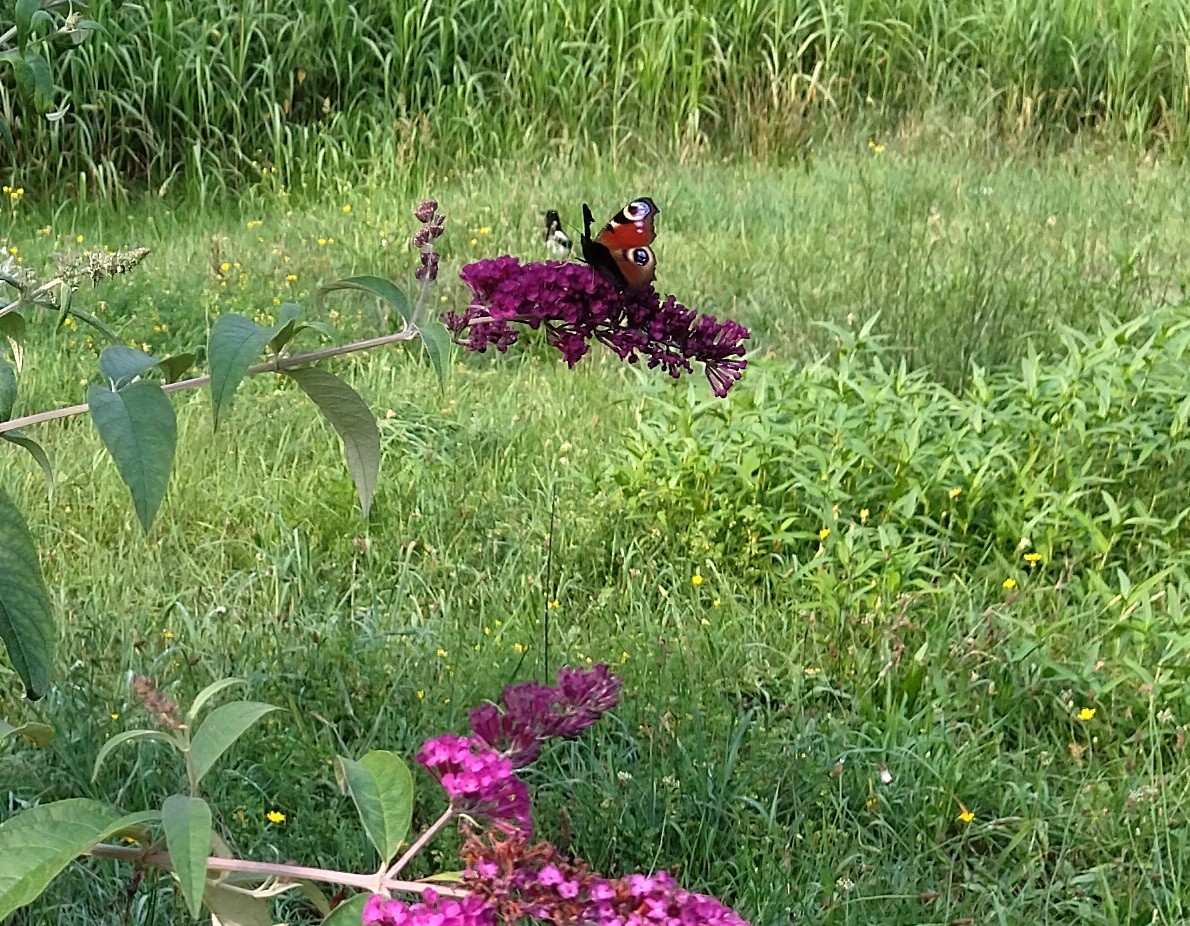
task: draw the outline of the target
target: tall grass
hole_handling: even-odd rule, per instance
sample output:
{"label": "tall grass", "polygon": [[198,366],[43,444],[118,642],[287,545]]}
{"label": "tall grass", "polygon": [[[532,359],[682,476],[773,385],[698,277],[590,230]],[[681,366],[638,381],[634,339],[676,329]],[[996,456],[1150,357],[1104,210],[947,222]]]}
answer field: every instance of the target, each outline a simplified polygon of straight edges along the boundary
{"label": "tall grass", "polygon": [[[14,164],[28,185],[37,175],[115,190],[135,177],[156,192],[183,176],[209,190],[256,175],[259,164],[276,165],[292,183],[322,181],[338,171],[406,171],[415,151],[420,164],[442,166],[559,147],[614,158],[641,145],[688,150],[722,141],[765,155],[785,155],[803,145],[816,119],[865,114],[873,105],[885,116],[938,107],[969,113],[981,127],[1025,136],[1092,127],[1139,142],[1185,142],[1190,97],[1190,0],[991,0],[824,0],[792,3],[787,0],[369,0],[346,4],[329,0],[249,0],[243,3],[178,0],[120,6],[101,0],[97,15],[110,29],[59,61],[74,116],[50,128],[22,122]],[[0,111],[11,115],[15,102],[0,90]]]}

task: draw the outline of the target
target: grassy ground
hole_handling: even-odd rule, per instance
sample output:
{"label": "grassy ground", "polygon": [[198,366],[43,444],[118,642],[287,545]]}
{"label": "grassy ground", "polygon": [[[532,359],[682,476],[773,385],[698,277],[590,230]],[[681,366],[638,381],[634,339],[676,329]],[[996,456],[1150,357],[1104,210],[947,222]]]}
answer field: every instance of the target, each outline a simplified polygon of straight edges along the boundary
{"label": "grassy ground", "polygon": [[[676,866],[686,884],[722,895],[758,923],[1183,923],[1190,766],[1184,747],[1190,565],[1182,486],[1188,463],[1183,405],[1186,169],[1106,151],[990,158],[950,145],[943,154],[907,135],[841,146],[784,167],[706,162],[622,171],[507,166],[441,177],[430,186],[451,216],[447,265],[505,251],[538,257],[537,214],[552,205],[573,221],[584,198],[606,213],[646,191],[661,203],[660,282],[690,306],[739,318],[754,328],[759,360],[724,403],[697,379],[675,386],[596,354],[569,372],[538,344],[502,357],[462,358],[443,389],[416,353],[393,352],[337,363],[382,418],[385,458],[370,524],[361,523],[335,440],[295,391],[263,378],[245,386],[224,436],[212,443],[205,396],[179,397],[179,462],[157,526],[147,540],[90,425],[81,419],[42,430],[58,471],[52,502],[23,456],[0,456],[0,480],[29,516],[60,613],[59,686],[37,707],[15,701],[15,677],[0,687],[0,716],[47,718],[60,732],[50,748],[0,754],[7,806],[83,793],[137,807],[178,787],[180,768],[118,753],[93,785],[90,764],[107,735],[142,723],[126,687],[128,671],[151,674],[181,701],[221,674],[250,678],[253,696],[285,707],[214,785],[225,831],[244,854],[348,867],[372,864],[329,765],[334,753],[385,747],[411,752],[427,734],[464,728],[465,710],[510,680],[540,672],[547,613],[551,664],[606,659],[625,675],[629,700],[590,737],[546,756],[532,774],[542,830],[572,846],[604,870]],[[71,242],[153,246],[152,262],[126,285],[107,284],[91,302],[132,340],[165,350],[193,346],[219,312],[264,313],[348,272],[408,273],[409,205],[426,190],[343,187],[330,199],[306,200],[266,177],[230,213],[149,202],[123,213],[18,213],[9,236],[29,263]],[[22,411],[75,402],[96,363],[83,333],[44,331],[30,348]],[[125,870],[100,862],[75,868],[20,923],[123,921]],[[131,906],[135,922],[168,923],[184,914],[165,880],[143,886]],[[1140,330],[1062,340],[1061,323],[1097,333],[1103,313],[1148,320]],[[346,332],[374,330],[369,310],[344,301],[324,310]],[[856,333],[874,315],[883,348]],[[458,283],[445,283],[445,307],[462,298]],[[971,379],[972,361],[999,371]]]}

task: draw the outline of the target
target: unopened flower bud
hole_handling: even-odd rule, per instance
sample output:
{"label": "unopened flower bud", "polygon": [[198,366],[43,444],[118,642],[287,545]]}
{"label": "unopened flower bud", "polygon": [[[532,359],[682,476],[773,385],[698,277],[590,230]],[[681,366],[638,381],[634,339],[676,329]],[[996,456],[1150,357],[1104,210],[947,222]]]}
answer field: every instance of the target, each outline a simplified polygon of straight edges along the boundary
{"label": "unopened flower bud", "polygon": [[431,199],[422,202],[415,208],[414,213],[415,218],[423,224],[429,222],[433,217],[438,208],[438,202]]}
{"label": "unopened flower bud", "polygon": [[439,262],[439,256],[435,251],[422,252],[421,259],[421,265],[415,273],[415,277],[420,281],[427,282],[431,282],[435,280],[438,274]]}

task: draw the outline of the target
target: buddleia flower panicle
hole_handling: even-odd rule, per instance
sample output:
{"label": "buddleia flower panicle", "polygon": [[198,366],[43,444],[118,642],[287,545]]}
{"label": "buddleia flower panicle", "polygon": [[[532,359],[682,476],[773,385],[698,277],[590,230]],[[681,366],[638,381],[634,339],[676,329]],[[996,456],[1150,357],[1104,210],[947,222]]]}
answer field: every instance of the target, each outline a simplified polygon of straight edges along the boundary
{"label": "buddleia flower panicle", "polygon": [[491,346],[505,352],[517,340],[520,326],[544,330],[549,342],[571,367],[589,351],[591,341],[601,342],[630,364],[643,358],[651,369],[659,367],[675,378],[692,371],[694,362],[702,363],[714,393],[722,398],[746,369],[744,342],[751,337],[748,329],[734,321],[696,313],[682,305],[671,295],[663,298],[650,286],[634,292],[623,292],[585,265],[574,262],[551,261],[522,264],[516,257],[504,256],[465,265],[460,276],[472,292],[472,302],[462,313],[448,312],[443,321],[462,346],[481,353]]}
{"label": "buddleia flower panicle", "polygon": [[510,924],[527,916],[557,926],[592,924],[599,926],[749,926],[743,918],[715,898],[682,889],[672,876],[662,870],[651,876],[632,874],[612,879],[593,872],[584,860],[568,858],[549,842],[531,843],[524,833],[477,833],[468,831],[462,853],[467,866],[462,881],[487,907],[494,910],[497,921]]}
{"label": "buddleia flower panicle", "polygon": [[598,664],[589,669],[561,668],[558,673],[556,686],[547,686],[537,682],[528,682],[505,686],[500,705],[488,704],[472,710],[469,715],[473,734],[498,753],[509,758],[514,768],[521,768],[536,760],[543,742],[554,737],[573,738],[592,725],[609,710],[618,704],[622,680],[610,672],[606,664]]}
{"label": "buddleia flower panicle", "polygon": [[178,730],[184,726],[180,716],[178,706],[158,688],[155,682],[147,676],[139,675],[132,680],[131,686],[134,693],[147,710],[155,724],[164,729]]}
{"label": "buddleia flower panicle", "polygon": [[362,926],[495,926],[495,909],[476,894],[461,899],[441,898],[431,889],[425,889],[422,902],[407,904],[400,900],[387,898],[382,895],[373,895],[365,905],[362,916]]}
{"label": "buddleia flower panicle", "polygon": [[444,734],[425,743],[417,755],[417,760],[438,779],[454,807],[463,813],[497,824],[502,823],[531,832],[530,804],[527,786],[515,775],[512,763],[507,758],[500,756],[479,738]]}

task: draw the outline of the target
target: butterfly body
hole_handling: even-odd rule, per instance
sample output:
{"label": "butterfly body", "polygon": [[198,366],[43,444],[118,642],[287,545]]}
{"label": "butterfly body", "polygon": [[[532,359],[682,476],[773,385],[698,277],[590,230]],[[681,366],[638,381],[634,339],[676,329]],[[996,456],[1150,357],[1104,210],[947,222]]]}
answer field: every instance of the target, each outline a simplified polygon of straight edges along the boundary
{"label": "butterfly body", "polygon": [[585,229],[580,241],[584,258],[600,276],[622,289],[630,292],[644,288],[654,281],[656,273],[656,258],[650,246],[655,237],[655,219],[660,210],[650,198],[642,197],[629,203],[614,216],[593,239],[591,235],[594,218],[586,203],[583,207]]}

